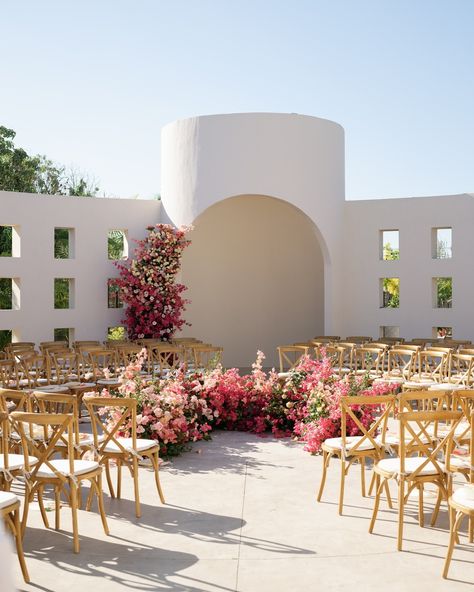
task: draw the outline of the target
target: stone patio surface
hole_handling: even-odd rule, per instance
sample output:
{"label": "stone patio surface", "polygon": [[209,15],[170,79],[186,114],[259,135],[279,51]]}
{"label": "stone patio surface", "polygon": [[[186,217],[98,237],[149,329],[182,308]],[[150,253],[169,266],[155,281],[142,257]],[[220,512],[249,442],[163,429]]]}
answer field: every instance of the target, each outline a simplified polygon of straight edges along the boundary
{"label": "stone patio surface", "polygon": [[[452,579],[446,582],[441,575],[448,537],[445,506],[438,527],[421,529],[416,523],[416,504],[409,504],[405,537],[405,552],[396,552],[396,513],[382,504],[374,535],[367,534],[373,499],[361,497],[358,466],[351,470],[347,485],[345,515],[339,518],[336,505],[339,476],[337,461],[330,468],[323,503],[316,503],[315,494],[321,471],[321,459],[303,452],[301,444],[243,433],[216,432],[211,442],[195,444],[192,450],[164,466],[161,474],[167,505],[160,504],[151,473],[146,467],[141,470],[142,518],[135,520],[131,478],[124,472],[123,500],[112,500],[106,494],[106,507],[111,535],[104,536],[98,513],[81,511],[79,517],[81,552],[76,556],[72,551],[69,508],[62,508],[62,531],[44,529],[38,509],[32,509],[24,543],[32,584],[24,585],[16,564],[18,589],[30,592],[116,592],[129,591],[290,592],[299,590],[367,592],[461,590],[473,590],[474,566],[471,550],[463,533],[460,547],[456,548],[450,574]],[[428,518],[434,499],[428,492],[425,509]]]}

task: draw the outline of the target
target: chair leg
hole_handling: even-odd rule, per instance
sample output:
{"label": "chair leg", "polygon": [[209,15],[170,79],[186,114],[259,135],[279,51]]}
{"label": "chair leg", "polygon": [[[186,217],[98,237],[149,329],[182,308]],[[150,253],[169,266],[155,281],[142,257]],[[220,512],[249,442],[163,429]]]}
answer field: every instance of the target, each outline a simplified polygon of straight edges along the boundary
{"label": "chair leg", "polygon": [[472,543],[474,542],[474,519],[471,515],[469,518],[469,542]]}
{"label": "chair leg", "polygon": [[73,541],[74,553],[79,553],[80,547],[79,543],[78,528],[78,518],[77,514],[78,510],[77,493],[77,486],[74,482],[70,482],[70,493],[71,503],[72,519],[73,537]]}
{"label": "chair leg", "polygon": [[381,482],[380,474],[374,473],[375,477],[375,488],[376,486],[374,505],[371,521],[369,527],[369,533],[373,534],[373,531],[378,512],[380,501],[380,495],[383,488],[385,484],[385,479]]}
{"label": "chair leg", "polygon": [[[106,535],[110,534],[106,517],[104,505],[102,486],[102,475],[100,472],[96,480],[95,485],[97,489],[98,506],[104,531]],[[92,490],[92,485],[91,488]]]}
{"label": "chair leg", "polygon": [[442,493],[440,489],[438,487],[438,491],[437,500],[433,511],[432,517],[429,525],[433,527],[436,523],[439,513],[441,503],[442,499]]}
{"label": "chair leg", "polygon": [[133,470],[132,468],[133,474],[134,486],[135,502],[136,516],[138,519],[141,515],[140,502],[139,492],[139,488],[138,459],[134,456],[132,461],[133,465]]}
{"label": "chair leg", "polygon": [[156,453],[151,456],[151,458],[155,474],[155,481],[157,489],[160,498],[161,504],[166,504],[163,492],[161,486],[159,475],[159,460],[158,453]]}
{"label": "chair leg", "polygon": [[452,522],[450,532],[450,537],[448,549],[442,576],[445,580],[447,578],[455,543],[457,536],[457,532],[464,516],[462,512],[458,512],[455,521]]}
{"label": "chair leg", "polygon": [[369,487],[368,495],[371,496],[373,492],[374,486],[376,482],[376,474],[373,470],[371,480]]}
{"label": "chair leg", "polygon": [[37,493],[38,503],[40,510],[41,516],[44,524],[46,528],[49,528],[49,523],[45,509],[43,499],[44,485],[40,485],[38,488]]}
{"label": "chair leg", "polygon": [[121,497],[121,493],[122,473],[122,464],[120,459],[118,459],[117,462],[117,498],[120,499]]}
{"label": "chair leg", "polygon": [[329,464],[330,454],[325,451],[323,451],[323,470],[319,491],[317,497],[317,501],[320,502],[321,500],[325,484],[326,478],[327,469]]}
{"label": "chair leg", "polygon": [[362,497],[366,497],[366,493],[365,472],[365,457],[361,457],[360,459],[361,473],[361,491]]}
{"label": "chair leg", "polygon": [[107,458],[106,457],[105,463],[106,477],[110,495],[113,498],[115,498],[115,495],[113,487],[111,478],[110,469],[109,459]]}
{"label": "chair leg", "polygon": [[424,527],[424,496],[423,483],[420,483],[418,487],[419,497],[419,525],[420,527]]}
{"label": "chair leg", "polygon": [[55,504],[55,529],[58,530],[60,529],[60,510],[61,506],[60,493],[60,487],[58,486],[54,488]]}
{"label": "chair leg", "polygon": [[11,520],[17,553],[23,577],[25,582],[29,583],[30,579],[24,556],[21,531],[21,526],[19,516],[19,507],[11,513]]}
{"label": "chair leg", "polygon": [[390,492],[389,484],[388,480],[384,480],[384,485],[387,501],[388,505],[390,509],[393,509],[393,504]]}
{"label": "chair leg", "polygon": [[344,494],[345,480],[346,470],[346,465],[345,461],[341,456],[341,466],[340,483],[339,504],[338,511],[339,515],[342,515],[343,510]]}
{"label": "chair leg", "polygon": [[404,510],[405,500],[405,481],[400,476],[399,491],[399,497],[398,504],[399,508],[398,517],[398,532],[397,547],[398,551],[402,551],[403,531]]}

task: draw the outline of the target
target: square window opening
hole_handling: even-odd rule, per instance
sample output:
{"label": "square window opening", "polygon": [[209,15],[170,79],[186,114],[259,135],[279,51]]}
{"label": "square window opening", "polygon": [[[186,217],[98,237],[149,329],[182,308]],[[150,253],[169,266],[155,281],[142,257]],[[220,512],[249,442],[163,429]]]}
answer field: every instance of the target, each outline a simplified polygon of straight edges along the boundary
{"label": "square window opening", "polygon": [[20,241],[19,226],[14,226],[0,225],[0,257],[20,257]]}
{"label": "square window opening", "polygon": [[69,259],[74,258],[74,240],[75,236],[73,228],[67,228],[56,227],[54,230],[54,259]]}
{"label": "square window opening", "polygon": [[399,338],[400,336],[400,330],[398,326],[380,326],[380,337],[383,338]]}
{"label": "square window opening", "polygon": [[113,229],[108,231],[108,260],[120,260],[128,258],[128,245],[127,230],[121,229]]}
{"label": "square window opening", "polygon": [[453,292],[452,277],[438,277],[433,279],[433,304],[434,308],[452,308],[453,299]]}
{"label": "square window opening", "polygon": [[0,278],[0,309],[5,310],[20,310],[20,278]]}
{"label": "square window opening", "polygon": [[399,308],[400,304],[400,282],[399,278],[380,278],[380,308]]}
{"label": "square window opening", "polygon": [[433,327],[432,333],[433,337],[434,337],[438,339],[449,339],[453,338],[453,334],[452,327],[444,326],[435,326],[437,327]]}
{"label": "square window opening", "polygon": [[120,297],[120,289],[117,283],[117,280],[113,278],[109,279],[107,284],[108,296],[108,308],[123,308],[123,303]]}
{"label": "square window opening", "polygon": [[74,279],[70,278],[54,278],[54,309],[70,309],[74,308]]}
{"label": "square window opening", "polygon": [[54,336],[54,341],[67,341],[70,347],[74,340],[74,328],[54,328],[53,334]]}
{"label": "square window opening", "polygon": [[443,228],[432,228],[432,258],[437,259],[448,259],[452,258],[452,228],[448,227]]}
{"label": "square window opening", "polygon": [[380,253],[380,259],[387,261],[400,260],[399,239],[399,230],[394,229],[392,230],[381,230],[379,238],[380,244],[379,243]]}
{"label": "square window opening", "polygon": [[127,339],[126,330],[125,332],[125,327],[121,326],[112,326],[114,327],[109,327],[107,333],[107,340],[123,340]]}

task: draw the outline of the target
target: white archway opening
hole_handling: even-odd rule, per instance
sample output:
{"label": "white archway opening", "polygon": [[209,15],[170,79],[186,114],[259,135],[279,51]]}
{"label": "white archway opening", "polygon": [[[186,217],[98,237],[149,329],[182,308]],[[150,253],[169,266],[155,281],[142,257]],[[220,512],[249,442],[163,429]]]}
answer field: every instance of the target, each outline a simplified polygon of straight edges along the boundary
{"label": "white archway opening", "polygon": [[244,195],[226,199],[210,207],[197,218],[190,236],[192,243],[183,256],[182,281],[188,288],[187,295],[191,301],[187,308],[186,317],[193,325],[184,332],[224,347],[224,366],[249,367],[255,358],[257,349],[261,349],[266,355],[266,366],[277,365],[276,346],[305,340],[324,332],[324,260],[316,226],[304,213],[289,203],[276,198],[258,195]]}

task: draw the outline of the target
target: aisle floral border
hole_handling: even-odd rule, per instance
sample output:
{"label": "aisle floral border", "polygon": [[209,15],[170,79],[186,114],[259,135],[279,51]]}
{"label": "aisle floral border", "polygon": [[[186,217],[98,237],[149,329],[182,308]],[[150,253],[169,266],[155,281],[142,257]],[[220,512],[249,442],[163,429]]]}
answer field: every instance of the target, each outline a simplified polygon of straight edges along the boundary
{"label": "aisle floral border", "polygon": [[[138,403],[137,432],[139,437],[158,440],[162,456],[174,456],[184,451],[190,443],[209,438],[214,429],[247,431],[259,434],[270,432],[276,437],[290,437],[305,443],[304,449],[313,454],[319,453],[323,441],[327,438],[340,436],[341,424],[340,400],[342,396],[359,395],[372,396],[392,392],[396,387],[392,384],[372,384],[367,375],[338,377],[334,372],[330,359],[314,360],[305,356],[295,369],[282,378],[273,370],[267,373],[263,369],[264,354],[259,352],[250,374],[241,375],[236,368],[226,370],[220,365],[210,371],[188,372],[184,367],[166,378],[151,380],[142,375],[147,350],[143,351],[122,373],[118,396],[135,398]],[[355,413],[364,426],[369,426],[374,420],[374,406],[354,406]],[[349,420],[347,427],[348,435],[357,435],[358,427]],[[107,397],[111,394],[104,388],[101,395]]]}

